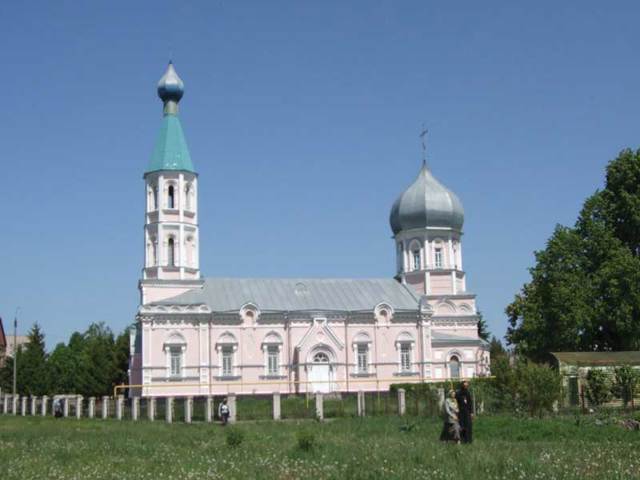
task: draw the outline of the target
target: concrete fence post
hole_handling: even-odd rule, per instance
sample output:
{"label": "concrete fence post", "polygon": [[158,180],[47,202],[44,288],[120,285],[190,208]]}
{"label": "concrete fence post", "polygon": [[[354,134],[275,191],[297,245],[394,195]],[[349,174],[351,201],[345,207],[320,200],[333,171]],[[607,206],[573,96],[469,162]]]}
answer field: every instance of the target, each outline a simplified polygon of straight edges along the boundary
{"label": "concrete fence post", "polygon": [[2,406],[3,404],[3,414],[7,414],[8,412],[9,403],[8,402],[8,394],[4,394],[3,399]]}
{"label": "concrete fence post", "polygon": [[209,396],[206,397],[205,419],[207,423],[211,423],[213,420],[213,397]]}
{"label": "concrete fence post", "polygon": [[438,388],[437,390],[438,406],[438,410],[439,412],[443,411],[444,407],[445,397],[445,389],[443,388]]}
{"label": "concrete fence post", "polygon": [[229,423],[235,423],[237,420],[236,393],[230,393],[227,397],[229,409]]}
{"label": "concrete fence post", "polygon": [[148,397],[147,400],[147,410],[148,418],[151,422],[155,420],[156,406],[156,398],[154,397]]}
{"label": "concrete fence post", "polygon": [[24,396],[22,396],[21,399],[21,416],[26,416],[27,412],[27,403],[28,397]]}
{"label": "concrete fence post", "polygon": [[37,403],[38,397],[36,396],[32,396],[31,399],[31,410],[30,414],[33,416],[36,416],[37,408]]}
{"label": "concrete fence post", "polygon": [[45,395],[42,397],[41,406],[41,414],[43,417],[47,415],[48,399],[49,397]]}
{"label": "concrete fence post", "polygon": [[81,419],[82,415],[83,405],[83,396],[77,394],[76,399],[76,419]]}
{"label": "concrete fence post", "polygon": [[88,410],[88,418],[92,419],[95,418],[95,408],[96,398],[94,397],[89,397]]}
{"label": "concrete fence post", "polygon": [[70,400],[68,396],[65,396],[63,400],[63,415],[65,418],[69,416],[69,404]]}
{"label": "concrete fence post", "polygon": [[173,419],[173,397],[166,397],[165,400],[165,419],[167,423],[172,423]]}
{"label": "concrete fence post", "polygon": [[323,406],[323,394],[319,392],[317,392],[315,396],[315,398],[316,418],[321,421],[322,421],[324,417]]}
{"label": "concrete fence post", "polygon": [[193,397],[186,397],[184,400],[184,417],[185,423],[191,423],[192,421],[193,399]]}
{"label": "concrete fence post", "polygon": [[12,413],[13,415],[17,415],[18,414],[19,402],[19,396],[17,395],[13,395],[12,398]]}
{"label": "concrete fence post", "polygon": [[134,421],[138,421],[139,419],[139,412],[140,398],[136,396],[133,396],[131,400],[131,412],[132,420]]}
{"label": "concrete fence post", "polygon": [[106,419],[108,418],[109,408],[109,397],[107,396],[103,396],[102,399],[102,403],[101,407],[102,413],[102,419]]}
{"label": "concrete fence post", "polygon": [[281,397],[280,392],[274,392],[273,395],[273,420],[280,420],[281,418]]}
{"label": "concrete fence post", "polygon": [[405,389],[401,388],[399,389],[398,390],[398,412],[400,416],[404,416],[406,412],[405,390]]}
{"label": "concrete fence post", "polygon": [[357,415],[361,417],[365,417],[365,396],[364,391],[360,390],[357,393]]}
{"label": "concrete fence post", "polygon": [[122,395],[118,395],[116,398],[116,416],[117,420],[122,420],[123,416],[124,397]]}

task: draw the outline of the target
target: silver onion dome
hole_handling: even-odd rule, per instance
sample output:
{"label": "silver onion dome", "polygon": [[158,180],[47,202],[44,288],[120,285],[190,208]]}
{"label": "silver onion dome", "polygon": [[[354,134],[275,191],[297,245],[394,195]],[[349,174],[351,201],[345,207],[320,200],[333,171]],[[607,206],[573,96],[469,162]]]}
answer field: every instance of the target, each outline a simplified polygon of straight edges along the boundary
{"label": "silver onion dome", "polygon": [[462,204],[456,195],[435,178],[425,163],[424,163],[416,179],[398,198],[393,204],[390,215],[390,225],[394,235],[404,230],[417,229],[422,229],[430,227],[439,228],[446,228],[461,231],[464,220],[464,212]]}
{"label": "silver onion dome", "polygon": [[159,80],[157,88],[158,95],[165,104],[170,101],[179,102],[184,93],[184,84],[183,82],[176,72],[172,62],[170,61],[164,74]]}

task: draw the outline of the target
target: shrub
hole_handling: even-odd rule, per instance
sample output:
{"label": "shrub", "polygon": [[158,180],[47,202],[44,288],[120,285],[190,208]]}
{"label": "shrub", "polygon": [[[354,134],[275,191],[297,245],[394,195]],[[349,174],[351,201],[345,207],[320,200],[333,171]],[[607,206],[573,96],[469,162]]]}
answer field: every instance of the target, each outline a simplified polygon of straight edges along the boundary
{"label": "shrub", "polygon": [[614,373],[613,392],[616,397],[622,399],[625,409],[628,405],[628,403],[633,401],[633,397],[639,380],[639,375],[637,370],[627,365],[614,368]]}
{"label": "shrub", "polygon": [[296,435],[297,437],[297,445],[300,450],[305,451],[310,451],[314,449],[316,442],[315,434],[313,432],[304,430],[299,430]]}
{"label": "shrub", "polygon": [[515,376],[517,384],[516,388],[518,401],[529,413],[532,416],[536,415],[541,416],[546,411],[551,413],[555,402],[560,400],[562,389],[561,377],[557,371],[548,365],[543,365],[530,362],[519,362],[515,368]]}
{"label": "shrub", "polygon": [[588,371],[586,378],[587,384],[586,395],[591,405],[595,406],[599,406],[609,401],[612,395],[611,388],[611,383],[606,372],[598,369],[592,369]]}
{"label": "shrub", "polygon": [[226,430],[226,442],[229,447],[235,448],[241,445],[244,439],[244,435],[243,432],[233,427],[228,427]]}

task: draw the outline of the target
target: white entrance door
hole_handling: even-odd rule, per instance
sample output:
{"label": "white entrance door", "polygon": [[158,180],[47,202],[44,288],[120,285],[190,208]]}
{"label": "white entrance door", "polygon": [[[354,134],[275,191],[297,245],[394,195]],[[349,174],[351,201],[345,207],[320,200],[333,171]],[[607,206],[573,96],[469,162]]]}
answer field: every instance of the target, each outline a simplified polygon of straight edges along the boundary
{"label": "white entrance door", "polygon": [[312,365],[310,366],[309,375],[310,388],[312,392],[316,392],[327,393],[331,391],[331,374],[328,355],[323,352],[319,352],[314,355]]}

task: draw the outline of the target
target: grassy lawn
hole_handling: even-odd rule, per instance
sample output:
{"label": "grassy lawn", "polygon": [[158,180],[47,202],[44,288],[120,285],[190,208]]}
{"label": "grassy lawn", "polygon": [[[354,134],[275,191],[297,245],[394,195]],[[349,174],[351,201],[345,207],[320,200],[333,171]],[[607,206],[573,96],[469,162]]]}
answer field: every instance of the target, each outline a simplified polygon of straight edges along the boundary
{"label": "grassy lawn", "polygon": [[[438,420],[412,417],[401,419],[396,417],[340,418],[320,424],[314,421],[248,422],[224,429],[218,425],[195,424],[191,425],[107,420],[85,420],[0,416],[0,475],[2,479],[187,479],[191,478],[326,479],[428,478],[433,479],[476,478],[524,479],[583,478],[640,478],[640,432],[623,430],[612,421],[597,425],[594,419],[583,419],[578,426],[572,417],[543,420],[535,420],[496,416],[479,418],[475,425],[475,443],[470,446],[443,445],[438,440],[440,425]],[[311,450],[304,450],[299,447],[300,432],[313,436]],[[226,443],[230,432],[240,432],[242,442],[234,448]]]}

